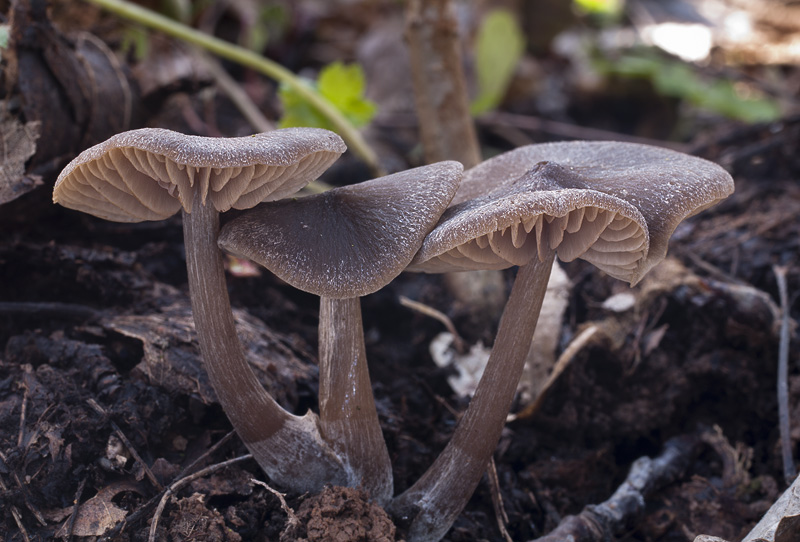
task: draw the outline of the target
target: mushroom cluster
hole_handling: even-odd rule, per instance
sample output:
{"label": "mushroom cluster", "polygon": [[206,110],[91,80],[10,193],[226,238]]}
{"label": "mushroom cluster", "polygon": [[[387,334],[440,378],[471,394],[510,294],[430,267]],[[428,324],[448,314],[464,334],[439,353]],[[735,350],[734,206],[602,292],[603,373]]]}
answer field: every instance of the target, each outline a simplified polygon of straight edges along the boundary
{"label": "mushroom cluster", "polygon": [[[554,258],[587,260],[608,274],[633,285],[666,255],[669,238],[679,222],[732,194],[733,182],[724,170],[711,162],[660,148],[615,142],[577,142],[530,145],[498,156],[464,172],[457,162],[442,162],[304,198],[283,200],[322,173],[346,149],[338,136],[323,130],[291,128],[245,138],[217,139],[184,136],[164,130],[145,129],[120,134],[80,155],[61,173],[54,191],[55,202],[113,221],[158,220],[182,210],[192,308],[208,375],[223,407],[244,443],[273,481],[294,491],[316,491],[326,484],[360,486],[410,526],[409,542],[440,541],[473,493],[496,446],[512,401],[536,324]],[[367,368],[359,297],[380,289],[403,271],[435,273],[520,266],[484,374],[448,445],[418,481],[398,496],[393,496],[391,464],[378,420]],[[236,335],[219,248],[256,261],[293,286],[320,296],[320,413],[296,416],[282,409],[260,385],[245,360]],[[219,230],[218,213],[231,208],[250,209]]]}

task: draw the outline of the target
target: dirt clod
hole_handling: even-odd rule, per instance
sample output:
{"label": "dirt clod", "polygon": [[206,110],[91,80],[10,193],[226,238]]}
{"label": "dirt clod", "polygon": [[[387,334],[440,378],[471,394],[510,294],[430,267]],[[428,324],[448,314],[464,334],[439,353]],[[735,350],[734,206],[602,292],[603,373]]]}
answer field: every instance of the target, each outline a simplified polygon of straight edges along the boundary
{"label": "dirt clod", "polygon": [[327,487],[319,494],[306,499],[297,511],[297,516],[300,521],[298,525],[289,527],[281,536],[281,542],[393,542],[395,538],[395,527],[388,515],[380,506],[369,501],[366,492],[357,489],[341,487]]}

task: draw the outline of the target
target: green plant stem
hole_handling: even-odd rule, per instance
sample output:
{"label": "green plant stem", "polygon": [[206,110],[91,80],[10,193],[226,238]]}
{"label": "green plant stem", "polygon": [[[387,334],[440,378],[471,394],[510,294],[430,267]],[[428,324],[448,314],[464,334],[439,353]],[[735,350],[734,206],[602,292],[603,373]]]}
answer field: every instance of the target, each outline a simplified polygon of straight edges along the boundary
{"label": "green plant stem", "polygon": [[290,86],[309,103],[330,121],[349,147],[364,160],[377,177],[385,174],[380,166],[377,156],[358,131],[342,114],[338,109],[293,73],[279,64],[253,52],[204,33],[149,10],[122,0],[86,0],[120,17],[166,34],[202,48],[221,57],[258,71],[271,78]]}

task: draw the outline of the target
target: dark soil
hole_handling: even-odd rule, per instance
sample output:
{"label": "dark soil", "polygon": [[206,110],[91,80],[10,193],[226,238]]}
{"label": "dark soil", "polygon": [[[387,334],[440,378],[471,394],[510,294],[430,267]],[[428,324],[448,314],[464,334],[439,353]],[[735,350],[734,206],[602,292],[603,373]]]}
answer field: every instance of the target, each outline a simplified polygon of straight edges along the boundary
{"label": "dark soil", "polygon": [[[658,454],[667,439],[687,434],[696,439],[689,467],[680,479],[649,496],[644,517],[634,518],[618,540],[644,542],[687,542],[704,533],[738,541],[786,488],[780,454],[776,391],[779,313],[775,266],[785,266],[792,318],[800,318],[800,225],[800,118],[789,118],[768,126],[746,127],[719,121],[685,147],[728,167],[737,182],[734,196],[682,225],[674,236],[669,259],[635,289],[636,307],[622,314],[602,309],[603,300],[628,288],[580,261],[564,265],[573,287],[560,339],[560,351],[588,324],[601,326],[600,338],[581,349],[534,416],[509,423],[494,459],[510,539],[522,542],[548,533],[566,516],[609,498],[637,457]],[[202,468],[247,454],[216,401],[202,368],[188,301],[180,220],[129,225],[108,223],[51,204],[51,189],[61,164],[85,144],[55,145],[47,137],[47,154],[35,159],[29,171],[41,175],[43,185],[0,207],[0,382],[0,541],[98,537],[102,540],[146,541],[164,488]],[[393,462],[396,492],[410,486],[443,447],[467,400],[456,395],[446,381],[452,370],[436,367],[427,348],[442,325],[399,304],[404,295],[447,313],[470,344],[491,339],[499,314],[477,314],[451,298],[440,277],[407,274],[362,301],[368,354],[380,419]],[[168,501],[158,521],[154,540],[394,540],[396,527],[359,492],[332,488],[321,495],[286,495],[286,503],[250,478],[265,479],[253,460],[240,460],[182,485]],[[294,290],[266,272],[256,277],[229,277],[229,287],[244,341],[263,383],[284,406],[297,413],[316,408],[316,353],[317,298]],[[230,136],[248,129],[224,97],[207,98],[193,81],[138,101],[136,123],[186,130],[193,113],[214,121],[213,129]],[[451,542],[502,541],[490,484],[485,479],[448,535]],[[800,440],[800,378],[797,325],[792,328],[789,378],[793,452]],[[356,159],[347,155],[325,180],[338,185],[368,178]],[[402,157],[405,141],[386,127],[374,137]],[[96,14],[81,23],[112,36],[111,23]],[[495,134],[484,133],[484,142],[497,151],[512,146]],[[287,37],[308,47],[309,35]],[[537,142],[554,138],[539,132]]]}

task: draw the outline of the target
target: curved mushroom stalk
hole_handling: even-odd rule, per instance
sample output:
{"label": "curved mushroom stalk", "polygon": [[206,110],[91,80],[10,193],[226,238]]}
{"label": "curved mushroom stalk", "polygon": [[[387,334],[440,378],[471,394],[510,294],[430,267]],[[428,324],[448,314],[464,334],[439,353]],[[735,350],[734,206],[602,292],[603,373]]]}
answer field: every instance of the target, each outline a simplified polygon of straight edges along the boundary
{"label": "curved mushroom stalk", "polygon": [[225,412],[260,465],[273,480],[295,491],[320,490],[324,485],[344,483],[347,479],[343,465],[331,448],[320,437],[317,418],[311,413],[299,418],[283,410],[261,386],[247,363],[237,336],[226,287],[220,251],[216,245],[219,228],[219,213],[232,207],[241,209],[294,193],[319,175],[345,151],[344,141],[331,131],[307,128],[278,130],[241,138],[214,138],[188,136],[167,130],[148,128],[121,133],[81,153],[60,174],[52,195],[55,202],[111,221],[130,222],[167,218],[182,208],[193,313],[206,370]]}
{"label": "curved mushroom stalk", "polygon": [[582,257],[612,276],[634,284],[665,255],[669,238],[679,222],[732,193],[733,181],[723,169],[710,162],[667,150],[633,144],[572,142],[529,146],[498,156],[466,172],[458,193],[409,266],[409,271],[444,272],[477,269],[500,269],[520,265],[487,366],[468,409],[456,427],[450,443],[423,476],[391,504],[393,513],[411,522],[408,542],[434,542],[443,537],[474,491],[497,444],[518,383],[542,303],[555,253],[567,261]]}
{"label": "curved mushroom stalk", "polygon": [[387,505],[393,495],[393,481],[391,463],[380,426],[373,397],[366,357],[360,303],[358,298],[338,299],[322,296],[320,302],[319,343],[320,384],[319,391],[320,429],[323,437],[344,461],[348,477],[348,486],[361,487],[369,492],[370,497],[381,505]]}
{"label": "curved mushroom stalk", "polygon": [[292,201],[286,200],[264,204],[228,223],[220,235],[219,245],[227,251],[259,263],[293,286],[321,297],[320,322],[320,411],[322,436],[340,455],[348,470],[348,485],[365,487],[377,502],[386,503],[392,496],[392,470],[376,411],[366,362],[359,297],[377,291],[404,270],[456,192],[463,168],[457,162],[441,162]]}
{"label": "curved mushroom stalk", "polygon": [[445,535],[474,492],[496,447],[513,401],[542,305],[555,255],[555,251],[549,250],[541,261],[537,258],[520,268],[500,322],[495,343],[479,385],[452,438],[433,464],[415,484],[392,502],[391,511],[395,517],[413,519],[407,540],[418,542],[436,542]]}
{"label": "curved mushroom stalk", "polygon": [[221,253],[217,245],[219,225],[218,211],[196,201],[191,213],[183,213],[188,276],[193,314],[207,373],[223,409],[227,413],[238,434],[264,471],[278,484],[299,491],[317,491],[326,485],[343,485],[347,480],[344,466],[336,454],[320,436],[315,415],[311,412],[302,417],[294,416],[278,405],[256,378],[245,358],[236,330],[228,295]]}

